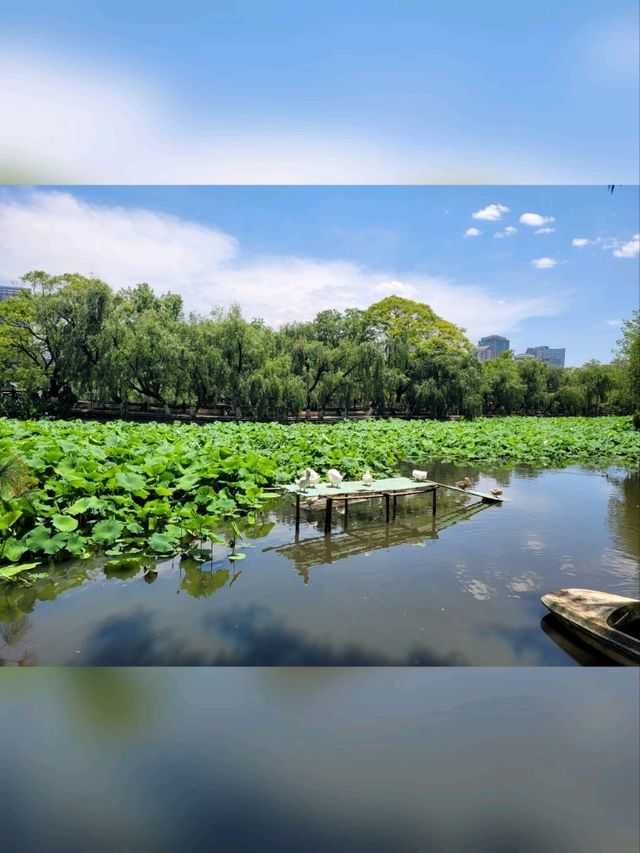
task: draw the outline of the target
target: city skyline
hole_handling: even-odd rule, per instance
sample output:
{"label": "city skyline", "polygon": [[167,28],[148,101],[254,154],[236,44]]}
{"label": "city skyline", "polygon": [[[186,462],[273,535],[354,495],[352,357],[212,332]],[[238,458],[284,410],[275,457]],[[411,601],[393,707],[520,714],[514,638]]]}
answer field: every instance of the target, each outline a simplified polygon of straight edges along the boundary
{"label": "city skyline", "polygon": [[533,347],[527,347],[525,351],[518,353],[513,351],[510,346],[510,341],[506,337],[494,333],[481,337],[474,349],[476,359],[482,363],[496,358],[504,352],[511,352],[513,357],[517,360],[532,358],[538,359],[552,366],[565,367],[566,348],[552,347],[545,345],[540,345]]}

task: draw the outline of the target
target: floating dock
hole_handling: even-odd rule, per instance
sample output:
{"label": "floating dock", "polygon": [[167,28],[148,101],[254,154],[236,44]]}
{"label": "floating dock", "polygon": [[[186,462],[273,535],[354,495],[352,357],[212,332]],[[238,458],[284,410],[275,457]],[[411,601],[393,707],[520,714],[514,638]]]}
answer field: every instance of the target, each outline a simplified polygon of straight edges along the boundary
{"label": "floating dock", "polygon": [[386,522],[389,523],[392,512],[394,516],[397,508],[397,497],[432,492],[432,516],[436,514],[437,493],[440,488],[448,489],[477,497],[485,503],[502,503],[503,497],[448,485],[432,481],[417,481],[407,477],[375,479],[371,486],[366,486],[360,481],[344,481],[336,488],[327,483],[320,483],[302,490],[297,483],[280,486],[281,491],[295,495],[296,499],[296,532],[299,528],[301,497],[324,500],[326,504],[324,530],[325,534],[330,534],[333,506],[336,501],[344,504],[345,528],[348,523],[348,510],[349,500],[360,500],[368,498],[382,498],[385,502],[385,512]]}

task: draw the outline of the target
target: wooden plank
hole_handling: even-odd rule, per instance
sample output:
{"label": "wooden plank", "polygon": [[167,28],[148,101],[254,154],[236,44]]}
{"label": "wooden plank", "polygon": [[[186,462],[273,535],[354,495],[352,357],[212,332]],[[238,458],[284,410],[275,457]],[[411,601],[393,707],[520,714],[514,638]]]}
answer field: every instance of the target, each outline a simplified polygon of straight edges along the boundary
{"label": "wooden plank", "polygon": [[504,498],[501,496],[495,496],[491,494],[476,491],[469,488],[467,489],[440,483],[435,483],[436,486],[449,490],[478,497],[486,501],[498,503],[503,502]]}

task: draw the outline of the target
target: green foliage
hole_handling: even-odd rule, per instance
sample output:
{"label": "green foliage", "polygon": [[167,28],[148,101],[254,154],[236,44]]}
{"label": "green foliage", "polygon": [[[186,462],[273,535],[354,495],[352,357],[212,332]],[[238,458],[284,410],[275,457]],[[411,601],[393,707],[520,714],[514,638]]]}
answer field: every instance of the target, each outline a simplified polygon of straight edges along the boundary
{"label": "green foliage", "polygon": [[7,580],[12,579],[18,575],[23,573],[28,572],[37,567],[40,564],[35,562],[33,563],[28,563],[16,565],[0,567],[0,579]]}
{"label": "green foliage", "polygon": [[616,363],[623,376],[623,393],[624,404],[637,413],[640,408],[640,311],[636,310],[630,319],[624,322],[622,328],[622,336],[618,343],[618,350],[616,358]]}
{"label": "green foliage", "polygon": [[112,423],[100,424],[72,421],[0,421],[0,454],[16,447],[37,484],[28,501],[24,496],[4,497],[0,503],[0,564],[15,564],[20,559],[81,557],[104,548],[110,557],[138,552],[168,554],[191,551],[200,539],[225,542],[217,533],[221,524],[252,512],[264,502],[263,487],[292,482],[307,465],[323,473],[336,466],[350,479],[357,479],[367,467],[378,476],[394,474],[400,460],[442,458],[454,461],[557,466],[575,462],[634,465],[640,457],[640,434],[632,429],[631,417],[569,418],[529,418],[507,417],[458,422],[382,420],[343,421],[330,425],[261,423],[190,425]]}
{"label": "green foliage", "polygon": [[0,397],[0,415],[28,418],[66,413],[78,398],[107,403],[125,417],[133,404],[159,406],[166,415],[177,407],[187,416],[213,406],[235,418],[284,420],[303,411],[347,415],[354,407],[384,413],[444,418],[454,414],[472,418],[485,414],[575,415],[628,414],[640,407],[640,335],[637,315],[625,323],[618,355],[613,365],[588,364],[581,368],[554,369],[533,358],[515,363],[510,353],[479,366],[464,330],[436,314],[429,305],[391,295],[363,310],[322,310],[311,322],[293,323],[274,331],[259,319],[246,321],[238,306],[212,312],[209,317],[183,316],[182,298],[173,293],[157,296],[145,282],[115,293],[103,281],[74,274],[54,276],[35,270],[22,277],[24,291],[0,304],[0,381],[7,389]]}

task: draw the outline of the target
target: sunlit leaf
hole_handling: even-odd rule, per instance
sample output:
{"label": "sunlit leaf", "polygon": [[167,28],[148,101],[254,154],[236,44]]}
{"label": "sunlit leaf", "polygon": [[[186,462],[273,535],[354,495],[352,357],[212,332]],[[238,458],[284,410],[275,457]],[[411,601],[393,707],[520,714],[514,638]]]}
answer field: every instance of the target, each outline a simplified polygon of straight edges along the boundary
{"label": "sunlit leaf", "polygon": [[65,515],[55,514],[52,518],[52,523],[59,531],[68,533],[76,530],[78,526],[78,522],[75,518]]}

